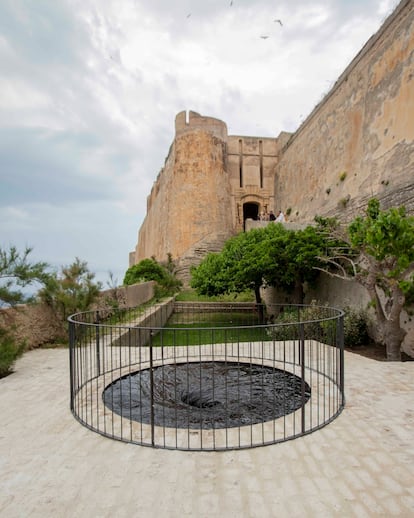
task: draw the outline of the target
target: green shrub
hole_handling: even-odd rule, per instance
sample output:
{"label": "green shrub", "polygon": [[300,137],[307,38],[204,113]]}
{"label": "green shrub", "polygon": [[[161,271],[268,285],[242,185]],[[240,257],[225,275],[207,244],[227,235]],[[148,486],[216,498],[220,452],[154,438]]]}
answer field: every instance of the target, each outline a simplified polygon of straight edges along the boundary
{"label": "green shrub", "polygon": [[43,289],[39,291],[39,296],[40,300],[51,307],[64,326],[66,324],[66,320],[68,316],[76,312],[88,310],[98,297],[102,286],[100,282],[95,283],[94,279],[95,274],[90,272],[86,262],[76,258],[72,264],[61,269],[61,273],[50,276]]}
{"label": "green shrub", "polygon": [[12,369],[15,362],[23,353],[26,346],[24,342],[18,343],[16,341],[6,329],[0,327],[0,379],[8,375],[13,371]]}
{"label": "green shrub", "polygon": [[255,302],[254,294],[252,290],[238,293],[227,293],[220,295],[213,296],[203,295],[198,294],[195,290],[190,289],[187,289],[180,291],[176,298],[177,301],[204,302]]}
{"label": "green shrub", "polygon": [[158,299],[172,295],[178,291],[182,284],[175,276],[172,272],[173,270],[173,266],[171,258],[165,267],[158,263],[155,259],[151,258],[152,259],[145,259],[130,267],[126,272],[124,278],[124,285],[131,285],[139,282],[154,281],[158,284],[155,289],[155,298]]}
{"label": "green shrub", "polygon": [[160,284],[164,282],[167,271],[153,259],[145,259],[130,267],[126,272],[123,281],[124,285],[132,285],[139,282],[154,281]]}
{"label": "green shrub", "polygon": [[362,309],[349,308],[345,308],[344,327],[344,343],[346,347],[355,347],[369,344],[371,340],[368,333],[368,316],[366,311]]}
{"label": "green shrub", "polygon": [[[335,336],[336,330],[336,320],[325,320],[328,315],[326,310],[326,306],[319,306],[313,301],[311,305],[302,309],[299,314],[298,308],[289,308],[278,315],[274,320],[274,324],[287,324],[280,326],[269,328],[268,333],[274,340],[296,340],[300,338],[300,329],[299,325],[293,325],[296,323],[307,321],[303,326],[305,339],[314,339],[323,342],[330,343]],[[344,325],[344,345],[347,347],[355,347],[371,343],[368,332],[368,317],[367,312],[361,309],[345,308]]]}
{"label": "green shrub", "polygon": [[326,320],[329,315],[327,306],[318,306],[314,300],[310,306],[300,307],[288,307],[273,319],[272,323],[280,325],[268,329],[268,334],[275,340],[281,341],[284,340],[296,340],[300,338],[301,329],[299,324],[303,321],[303,331],[305,339],[312,339],[324,342],[330,343],[335,335],[336,324],[336,320]]}

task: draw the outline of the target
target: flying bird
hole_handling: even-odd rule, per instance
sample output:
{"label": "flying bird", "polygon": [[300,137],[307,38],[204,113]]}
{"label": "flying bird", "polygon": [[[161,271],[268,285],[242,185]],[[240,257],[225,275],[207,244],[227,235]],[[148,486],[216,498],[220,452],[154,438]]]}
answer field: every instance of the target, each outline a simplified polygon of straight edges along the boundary
{"label": "flying bird", "polygon": [[269,36],[267,35],[262,35],[259,37],[265,40],[269,38]]}
{"label": "flying bird", "polygon": [[280,26],[283,26],[283,24],[281,20],[280,19],[276,19],[273,21],[280,24]]}
{"label": "flying bird", "polygon": [[190,12],[187,16],[187,18],[191,17],[192,12],[191,14]]}

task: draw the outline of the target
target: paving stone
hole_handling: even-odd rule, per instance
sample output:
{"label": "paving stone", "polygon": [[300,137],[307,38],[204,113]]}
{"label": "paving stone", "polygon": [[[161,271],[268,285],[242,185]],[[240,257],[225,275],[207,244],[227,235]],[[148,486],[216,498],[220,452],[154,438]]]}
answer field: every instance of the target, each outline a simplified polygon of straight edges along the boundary
{"label": "paving stone", "polygon": [[218,452],[184,452],[154,449],[113,441],[90,431],[78,423],[69,410],[68,350],[58,349],[29,351],[17,362],[15,373],[0,381],[0,410],[2,417],[0,432],[0,515],[8,518],[27,517],[118,517],[235,517],[331,517],[414,516],[414,442],[412,400],[412,385],[414,362],[396,363],[379,362],[346,352],[346,408],[338,418],[322,429],[302,438],[275,445],[240,451]]}

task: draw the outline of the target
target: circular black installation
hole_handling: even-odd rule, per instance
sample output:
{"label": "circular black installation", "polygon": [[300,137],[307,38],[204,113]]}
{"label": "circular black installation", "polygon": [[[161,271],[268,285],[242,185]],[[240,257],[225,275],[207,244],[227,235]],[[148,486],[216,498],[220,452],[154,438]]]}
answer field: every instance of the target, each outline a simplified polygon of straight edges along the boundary
{"label": "circular black installation", "polygon": [[104,404],[113,412],[131,420],[164,427],[199,429],[214,429],[238,427],[270,421],[291,413],[302,407],[311,396],[311,388],[305,381],[290,372],[267,366],[248,363],[213,361],[198,362],[164,365],[132,373],[116,380],[104,389],[103,396]]}
{"label": "circular black installation", "polygon": [[70,404],[73,415],[81,424],[106,437],[143,446],[188,451],[215,451],[248,448],[273,444],[296,438],[320,429],[338,416],[344,407],[344,352],[343,311],[325,306],[287,305],[258,305],[254,303],[186,303],[170,299],[158,305],[86,312],[69,317]]}

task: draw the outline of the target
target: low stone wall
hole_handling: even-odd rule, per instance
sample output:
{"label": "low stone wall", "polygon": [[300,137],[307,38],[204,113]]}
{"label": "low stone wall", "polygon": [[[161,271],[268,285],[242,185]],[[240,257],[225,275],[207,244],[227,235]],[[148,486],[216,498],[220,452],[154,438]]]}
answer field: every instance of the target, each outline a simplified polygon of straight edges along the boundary
{"label": "low stone wall", "polygon": [[24,341],[28,349],[32,349],[48,343],[58,342],[66,339],[66,331],[64,326],[57,318],[52,308],[44,304],[29,304],[0,310],[0,326],[6,328],[14,337],[19,342]]}
{"label": "low stone wall", "polygon": [[174,310],[174,299],[172,298],[164,303],[151,307],[142,315],[132,322],[128,323],[131,328],[125,330],[118,339],[112,341],[112,346],[145,346],[149,342],[151,335],[154,331],[158,333],[157,329],[164,327]]}
{"label": "low stone wall", "polygon": [[142,304],[150,300],[154,297],[155,281],[149,281],[147,282],[139,283],[129,286],[123,286],[102,291],[96,305],[99,310],[102,306],[111,305],[116,302],[121,307],[134,307]]}
{"label": "low stone wall", "polygon": [[[51,307],[44,304],[30,304],[26,305],[21,305],[14,308],[0,309],[0,326],[4,327],[10,331],[17,341],[25,341],[28,349],[36,348],[46,344],[67,340],[67,333],[66,326],[59,320]],[[99,300],[96,306],[110,306],[111,301],[118,303],[120,307],[130,307],[137,306],[151,300],[154,295],[154,289],[155,283],[151,281],[130,286],[116,288],[102,292]]]}
{"label": "low stone wall", "polygon": [[[365,288],[359,284],[353,281],[348,281],[322,274],[314,290],[309,290],[306,296],[306,303],[310,303],[311,299],[316,299],[331,306],[344,308],[349,307],[364,309],[368,307],[370,300],[369,294]],[[406,353],[409,357],[414,357],[414,323],[411,316],[403,309],[400,318],[400,325],[407,333],[402,344],[402,351]],[[375,341],[377,338],[377,329],[374,323],[368,327],[370,334]],[[372,313],[372,322],[375,319],[374,310],[370,308],[369,313]]]}
{"label": "low stone wall", "polygon": [[[332,277],[322,273],[314,288],[306,290],[304,303],[309,304],[314,300],[321,304],[327,304],[330,306],[342,309],[349,307],[357,309],[366,310],[370,301],[369,295],[366,289],[362,286],[354,281],[346,281],[338,278]],[[400,319],[401,326],[407,333],[402,345],[402,351],[409,356],[414,358],[414,319],[403,309]],[[275,303],[295,303],[291,295],[279,291],[271,287],[266,287],[262,292],[262,296],[266,304]],[[369,326],[369,334],[374,340],[378,340],[377,330],[375,323],[375,318],[373,309],[368,309],[368,314],[372,314],[372,322]]]}

